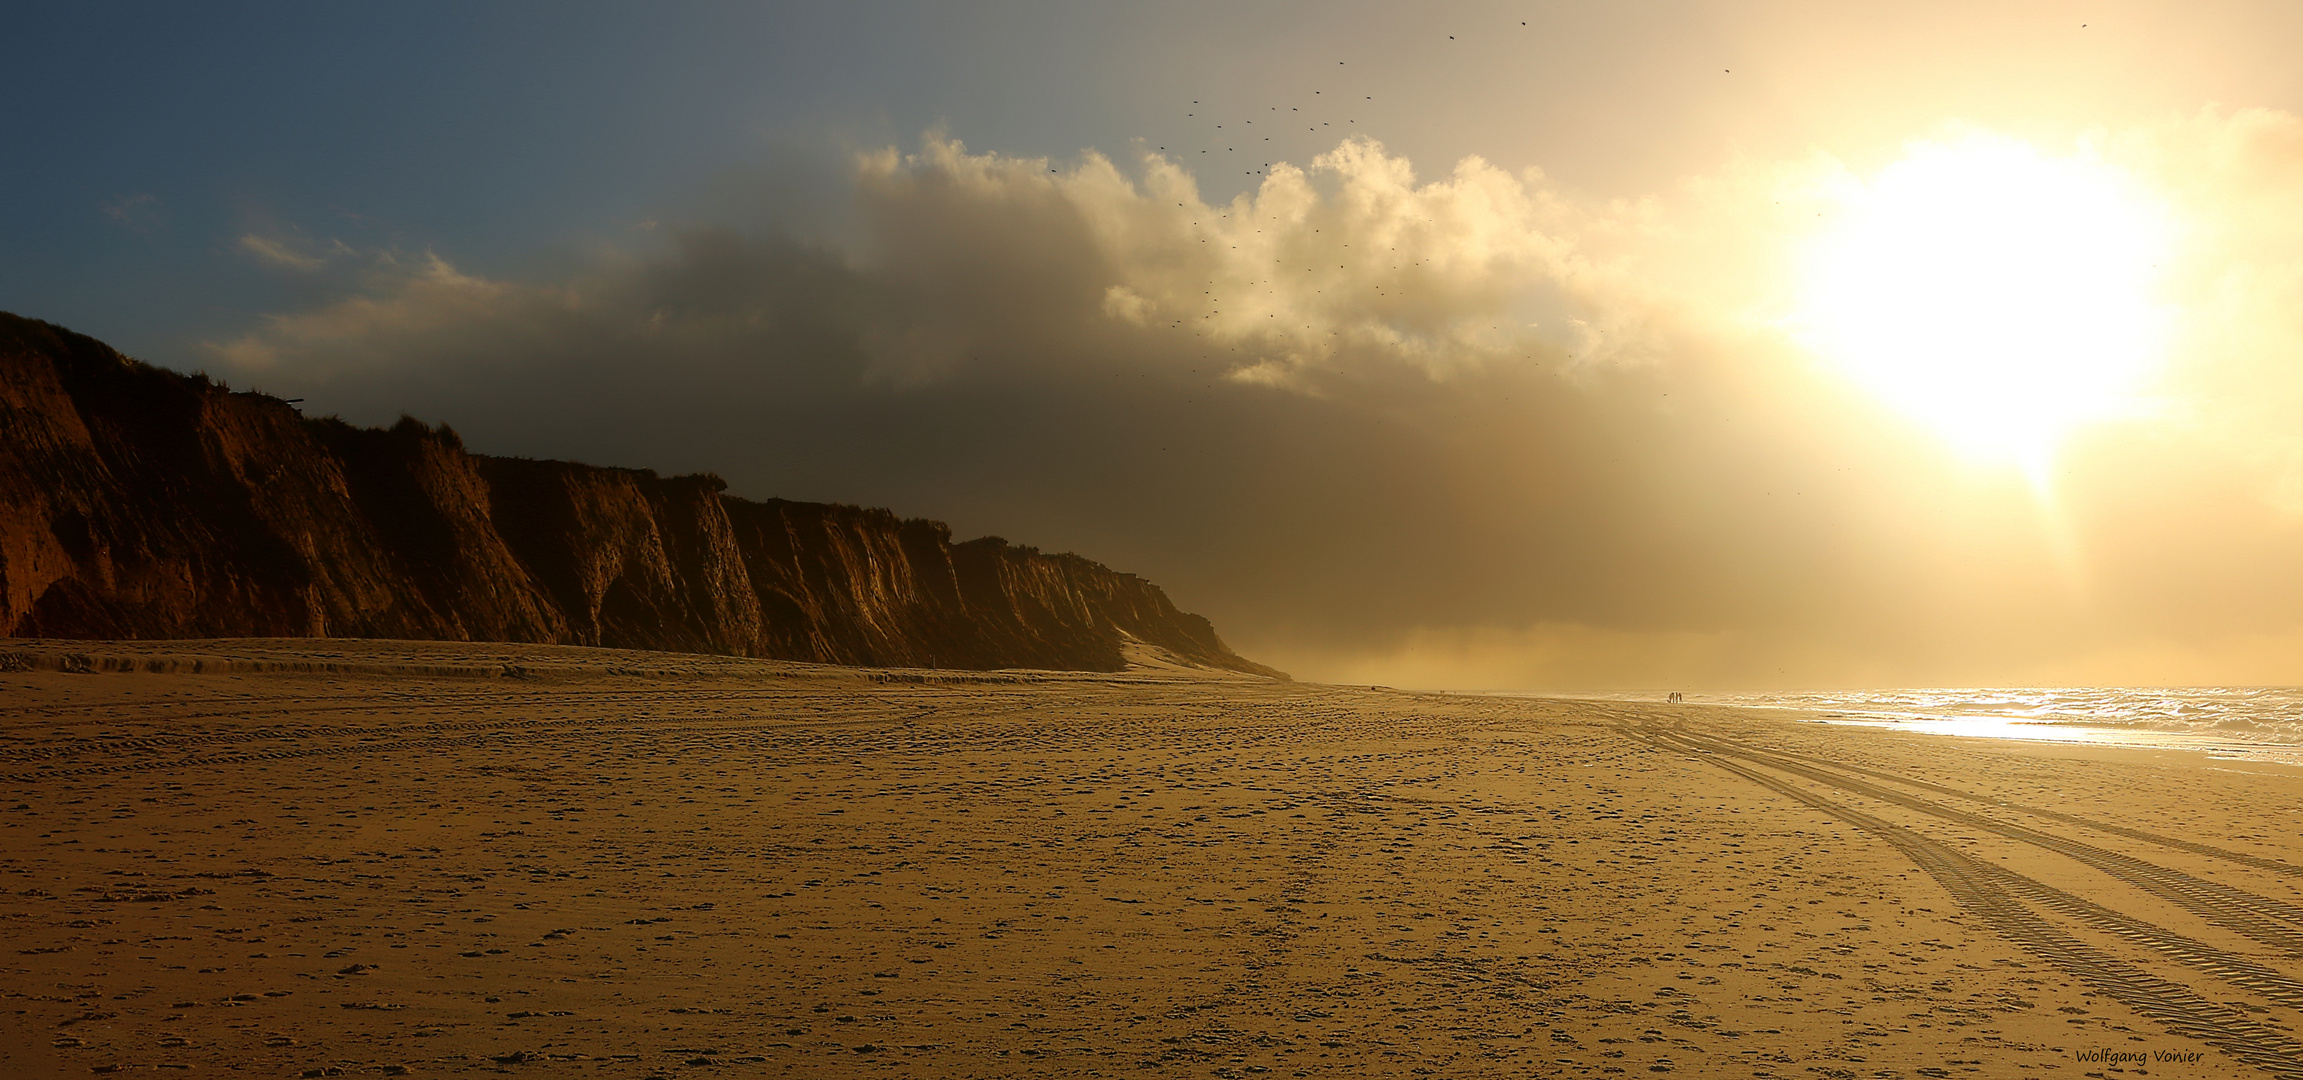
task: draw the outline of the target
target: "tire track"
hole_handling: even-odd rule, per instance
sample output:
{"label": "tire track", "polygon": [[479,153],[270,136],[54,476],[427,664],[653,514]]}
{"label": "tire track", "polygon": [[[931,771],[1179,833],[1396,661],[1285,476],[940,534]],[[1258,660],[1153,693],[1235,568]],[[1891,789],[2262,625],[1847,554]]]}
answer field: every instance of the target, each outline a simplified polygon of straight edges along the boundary
{"label": "tire track", "polygon": [[[444,721],[349,726],[270,726],[229,731],[150,735],[115,739],[85,739],[44,746],[0,748],[0,762],[38,762],[132,750],[155,750],[270,740],[367,737],[421,731],[454,731],[506,727],[533,727],[567,721],[548,719]],[[403,705],[352,704],[330,707],[306,707],[276,711],[298,715],[327,711],[365,711],[468,712],[479,706],[508,709],[524,706],[549,705],[556,707],[600,704],[631,695],[617,692],[592,695],[537,695],[509,698],[491,696],[467,703],[429,703],[422,710]],[[224,710],[165,718],[171,720],[217,716],[248,717],[246,710]],[[853,723],[860,720],[800,720],[771,723],[781,726]],[[671,699],[670,706],[727,702],[726,696],[697,699]],[[917,706],[913,703],[885,700],[869,702],[891,711]],[[666,703],[662,695],[641,695],[652,703]],[[729,722],[762,722],[754,716]]]}
{"label": "tire track", "polygon": [[1964,811],[1848,777],[1802,759],[1767,751],[1747,750],[1687,731],[1672,734],[1691,746],[1716,754],[1727,754],[1860,795],[2061,854],[2184,908],[2206,921],[2296,956],[2303,956],[2303,908],[2220,883],[2208,881],[2131,856],[2072,839]]}
{"label": "tire track", "polygon": [[2266,999],[2303,1010],[2303,983],[2277,970],[2132,917],[2022,875],[1988,864],[1977,864],[1992,872],[2003,888],[2101,930],[2159,952],[2230,983],[2262,994]]}
{"label": "tire track", "polygon": [[33,784],[69,778],[161,770],[262,763],[309,758],[474,746],[483,744],[547,741],[557,738],[574,739],[607,734],[681,734],[682,728],[629,728],[488,733],[310,747],[298,747],[258,752],[214,755],[206,757],[174,758],[47,770],[33,773],[0,774],[0,783]]}
{"label": "tire track", "polygon": [[[615,735],[662,736],[713,733],[763,736],[865,726],[901,728],[900,716],[839,721],[821,721],[769,726],[740,726],[740,721],[717,724],[644,724],[613,727],[556,727],[546,730],[505,731],[502,724],[454,725],[458,727],[493,727],[499,730],[456,736],[372,741],[326,746],[291,747],[265,751],[186,758],[177,757],[43,770],[27,773],[0,774],[0,783],[31,785],[69,778],[158,770],[260,763],[316,757],[330,757],[480,745],[493,742],[513,743],[582,740]],[[533,728],[542,726],[538,722],[519,726]]]}
{"label": "tire track", "polygon": [[[272,696],[249,694],[246,698],[214,697],[179,700],[124,700],[83,706],[39,705],[0,709],[0,722],[124,719],[126,713],[134,712],[132,719],[151,723],[217,717],[238,717],[263,713],[303,713],[349,711],[393,707],[452,708],[468,703],[554,704],[563,702],[590,703],[636,698],[652,701],[674,696],[699,700],[749,699],[763,697],[815,697],[810,690],[780,685],[753,689],[695,689],[674,693],[645,689],[583,690],[505,688],[447,693],[385,693],[355,698],[343,693]],[[897,692],[868,686],[852,688],[853,694],[878,693],[876,700],[892,700]],[[198,708],[203,711],[167,711]]]}
{"label": "tire track", "polygon": [[[540,726],[545,720],[500,720],[325,728],[303,727],[265,727],[235,731],[120,739],[63,747],[39,747],[0,751],[0,761],[29,762],[64,760],[96,754],[140,750],[163,750],[260,741],[294,741],[321,738],[363,738],[380,734],[422,732],[443,732],[492,728]],[[64,772],[52,770],[46,775],[60,775]]]}
{"label": "tire track", "polygon": [[[2027,908],[2008,894],[2008,879],[2022,876],[1982,863],[1910,829],[1819,796],[1729,758],[1730,754],[1700,746],[1676,733],[1630,731],[1630,736],[1657,748],[1690,751],[1715,766],[1803,804],[1846,821],[1895,847],[1939,883],[1961,906],[1976,913],[2001,936],[2178,1034],[2197,1039],[2283,1080],[2303,1080],[2303,1045],[2232,1007],[2213,1002],[2188,987],[2158,977],[2085,943]],[[2234,971],[2253,964],[2236,957],[2220,954]],[[2035,881],[2022,889],[2056,891]],[[2206,956],[2218,953],[2213,948],[2193,942]],[[2185,940],[2160,930],[2167,938]]]}
{"label": "tire track", "polygon": [[[2158,952],[2231,983],[2263,994],[2267,999],[2303,1010],[2303,981],[2259,963],[2133,917],[1993,864],[1977,862],[2002,888],[2113,935]],[[1687,733],[1673,733],[1672,737],[1692,742]]]}
{"label": "tire track", "polygon": [[[2303,876],[2303,865],[2232,851],[2224,848],[2088,818],[2079,815],[2007,801],[1886,771],[1831,761],[1830,766],[1842,771],[1860,774],[1991,806],[1996,806],[2105,833],[2245,865],[2253,868],[2284,875]],[[1729,737],[1712,735],[1711,740],[1758,752],[1772,753],[1787,757],[1802,757],[1785,751],[1757,747]]]}
{"label": "tire track", "polygon": [[[887,708],[870,714],[778,721],[733,717],[704,720],[694,716],[667,717],[658,721],[627,721],[615,726],[584,726],[561,720],[500,720],[291,730],[279,728],[201,736],[162,737],[158,740],[124,740],[98,749],[164,749],[185,745],[187,740],[203,744],[248,742],[266,738],[282,741],[367,738],[363,741],[324,746],[305,746],[195,757],[168,757],[0,774],[0,783],[30,785],[75,777],[392,752],[507,742],[578,741],[613,736],[737,735],[794,743],[859,729],[892,733],[935,715],[935,709],[914,702],[872,701]],[[978,739],[1001,739],[1046,734],[1045,727],[974,729]],[[374,739],[375,735],[413,732],[465,733],[422,738]],[[870,752],[880,748],[849,744],[843,752]],[[1244,738],[1223,745],[1256,741]],[[1218,729],[1244,735],[1238,728]]]}
{"label": "tire track", "polygon": [[[325,694],[220,696],[172,700],[124,700],[77,706],[40,705],[0,709],[0,720],[60,720],[98,718],[115,719],[128,710],[140,711],[139,720],[173,720],[220,716],[243,716],[255,711],[304,713],[352,710],[398,705],[443,708],[474,702],[550,703],[563,701],[590,702],[638,697],[653,700],[668,696],[663,692],[640,689],[580,690],[533,688],[516,684],[499,688],[436,693],[408,692],[373,692],[360,696],[343,692]],[[680,695],[709,699],[769,695],[808,696],[806,691],[778,686],[753,690],[690,690]],[[182,709],[202,709],[195,712],[167,712]]]}

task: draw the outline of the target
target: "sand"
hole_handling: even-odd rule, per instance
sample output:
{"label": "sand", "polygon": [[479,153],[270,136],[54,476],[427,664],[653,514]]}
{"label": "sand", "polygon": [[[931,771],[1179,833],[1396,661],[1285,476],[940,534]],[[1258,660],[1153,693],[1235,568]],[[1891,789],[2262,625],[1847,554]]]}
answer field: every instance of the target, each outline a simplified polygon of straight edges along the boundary
{"label": "sand", "polygon": [[581,649],[381,642],[13,643],[0,653],[0,856],[0,1075],[1063,1076],[2258,1076],[2302,1073],[2303,906],[2296,770],[2174,753],[2018,744],[1826,726],[1706,707],[1493,699],[1276,683],[1154,667],[1123,675],[880,672]]}

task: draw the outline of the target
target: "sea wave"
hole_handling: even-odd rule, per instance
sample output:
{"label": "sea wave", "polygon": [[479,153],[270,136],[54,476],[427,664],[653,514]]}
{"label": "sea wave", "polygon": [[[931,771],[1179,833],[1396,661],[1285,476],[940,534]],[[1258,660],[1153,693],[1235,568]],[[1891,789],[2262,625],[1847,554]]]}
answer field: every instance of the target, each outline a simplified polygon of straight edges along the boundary
{"label": "sea wave", "polygon": [[[2303,687],[2080,687],[2076,688],[1956,688],[1789,691],[1682,692],[1685,703],[1798,712],[1809,720],[1999,738],[2169,746],[2252,757],[2303,761]],[[1614,700],[1665,700],[1662,692],[1579,695]]]}

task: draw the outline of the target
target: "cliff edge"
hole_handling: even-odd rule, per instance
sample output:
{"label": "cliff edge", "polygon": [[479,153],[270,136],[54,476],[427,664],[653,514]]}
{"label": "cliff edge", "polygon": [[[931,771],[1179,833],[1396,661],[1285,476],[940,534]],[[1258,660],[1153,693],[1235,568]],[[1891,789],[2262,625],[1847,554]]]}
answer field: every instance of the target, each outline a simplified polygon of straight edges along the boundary
{"label": "cliff edge", "polygon": [[1150,646],[1190,665],[1283,677],[1230,651],[1205,618],[1178,610],[1155,584],[1071,554],[1049,554],[991,537],[955,544],[946,525],[869,508],[730,497],[719,478],[470,454],[453,431],[406,419],[385,431],[303,416],[289,403],[134,362],[95,340],[43,322],[0,313],[0,633],[15,637],[138,639],[213,637],[359,637],[550,643],[720,654],[861,666],[1123,670],[1128,649]]}

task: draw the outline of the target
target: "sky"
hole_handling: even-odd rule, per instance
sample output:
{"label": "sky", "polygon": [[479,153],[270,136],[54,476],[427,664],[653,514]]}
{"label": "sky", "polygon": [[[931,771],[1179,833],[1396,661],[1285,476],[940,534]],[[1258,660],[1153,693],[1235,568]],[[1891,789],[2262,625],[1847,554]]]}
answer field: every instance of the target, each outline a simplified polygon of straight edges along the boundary
{"label": "sky", "polygon": [[2303,247],[2303,8],[2285,4],[397,4],[389,5],[46,5],[14,13],[0,102],[0,308],[70,326],[148,361],[307,401],[306,412],[386,424],[403,413],[454,425],[474,450],[723,475],[737,494],[879,505],[1142,573],[1250,656],[1306,678],[1465,690],[2303,682]]}

